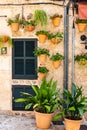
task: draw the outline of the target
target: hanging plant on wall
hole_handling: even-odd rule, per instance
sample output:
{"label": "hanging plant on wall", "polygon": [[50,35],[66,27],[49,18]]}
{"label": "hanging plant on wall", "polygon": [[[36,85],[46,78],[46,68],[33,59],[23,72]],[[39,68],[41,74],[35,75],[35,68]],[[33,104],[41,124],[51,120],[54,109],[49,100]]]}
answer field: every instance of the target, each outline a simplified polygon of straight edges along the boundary
{"label": "hanging plant on wall", "polygon": [[47,15],[45,11],[43,10],[35,10],[34,15],[34,20],[37,22],[35,23],[42,25],[40,26],[45,26],[47,23]]}
{"label": "hanging plant on wall", "polygon": [[76,60],[79,64],[80,65],[87,67],[87,53],[86,53],[79,55],[75,56],[75,62]]}

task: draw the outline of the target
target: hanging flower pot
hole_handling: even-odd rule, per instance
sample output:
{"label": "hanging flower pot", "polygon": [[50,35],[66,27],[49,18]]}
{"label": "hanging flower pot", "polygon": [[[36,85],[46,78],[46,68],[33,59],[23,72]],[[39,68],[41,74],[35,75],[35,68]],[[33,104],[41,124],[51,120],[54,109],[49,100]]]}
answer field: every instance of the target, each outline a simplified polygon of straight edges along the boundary
{"label": "hanging flower pot", "polygon": [[41,63],[45,63],[47,58],[47,55],[45,54],[41,54],[39,57],[39,59]]}
{"label": "hanging flower pot", "polygon": [[30,32],[34,30],[35,30],[35,26],[34,26],[30,25],[32,26],[27,26],[25,27],[25,31],[30,31]]}
{"label": "hanging flower pot", "polygon": [[36,22],[33,20],[29,20],[31,21],[25,21],[24,26],[25,31],[30,31],[30,32],[34,30],[35,30]]}
{"label": "hanging flower pot", "polygon": [[11,23],[10,28],[11,26],[11,30],[14,32],[17,32],[19,29],[19,23]]}
{"label": "hanging flower pot", "polygon": [[46,76],[47,73],[44,73],[38,72],[38,78],[41,80],[43,80]]}
{"label": "hanging flower pot", "polygon": [[60,65],[61,64],[61,60],[55,60],[57,61],[53,61],[53,65],[56,70]]}
{"label": "hanging flower pot", "polygon": [[57,44],[61,42],[61,40],[54,38],[52,40],[51,38],[51,42],[54,44]]}

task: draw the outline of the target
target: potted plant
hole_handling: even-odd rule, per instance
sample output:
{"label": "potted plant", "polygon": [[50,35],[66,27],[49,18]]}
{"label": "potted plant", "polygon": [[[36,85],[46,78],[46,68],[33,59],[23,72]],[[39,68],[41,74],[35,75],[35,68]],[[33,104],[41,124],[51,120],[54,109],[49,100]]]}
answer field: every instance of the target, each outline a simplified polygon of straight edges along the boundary
{"label": "potted plant", "polygon": [[76,60],[79,64],[87,67],[87,53],[83,53],[85,54],[77,55],[75,57],[75,62]]}
{"label": "potted plant", "polygon": [[54,68],[58,68],[60,65],[62,60],[64,60],[64,56],[59,53],[55,53],[57,54],[53,54],[50,59],[54,62],[53,63]]}
{"label": "potted plant", "polygon": [[85,29],[87,25],[87,20],[76,18],[76,21],[75,21],[78,26],[78,28],[79,32],[83,32]]}
{"label": "potted plant", "polygon": [[40,80],[43,80],[46,76],[49,71],[46,67],[42,67],[40,65],[37,69],[38,76]]}
{"label": "potted plant", "polygon": [[24,22],[24,27],[25,31],[31,31],[35,30],[36,23],[35,20],[28,20]]}
{"label": "potted plant", "polygon": [[86,98],[83,94],[83,90],[82,87],[80,87],[76,85],[73,83],[72,82],[72,87],[73,93],[69,90],[64,90],[63,94],[65,98],[60,99],[60,103],[62,107],[62,109],[60,113],[55,116],[53,120],[57,120],[58,118],[62,116],[64,118],[65,122],[65,126],[66,130],[79,130],[81,122],[82,122],[82,118],[83,114],[87,111],[87,96]]}
{"label": "potted plant", "polygon": [[31,107],[33,107],[35,115],[37,127],[41,129],[48,129],[50,126],[51,121],[55,111],[59,108],[59,97],[60,93],[57,89],[57,81],[53,81],[52,77],[50,80],[46,80],[46,78],[45,78],[40,85],[41,86],[37,86],[33,85],[31,86],[35,93],[35,95],[30,95],[32,94],[28,93],[23,92],[21,93],[27,97],[23,98],[15,99],[15,102],[22,102],[26,103],[25,109],[27,110]]}
{"label": "potted plant", "polygon": [[48,39],[51,40],[52,43],[56,44],[60,43],[63,39],[63,32],[59,32],[55,33],[49,33],[48,35]]}
{"label": "potted plant", "polygon": [[52,19],[52,22],[55,27],[58,27],[60,25],[60,21],[63,16],[56,13],[52,16],[49,17]]}
{"label": "potted plant", "polygon": [[37,24],[41,24],[39,25],[44,26],[47,24],[47,15],[45,11],[43,10],[37,10],[39,9],[35,10],[34,14],[34,18]]}
{"label": "potted plant", "polygon": [[33,52],[34,54],[34,56],[39,56],[39,58],[40,62],[45,63],[46,61],[47,56],[50,56],[49,51],[48,49],[37,47],[39,48],[35,48],[37,49]]}
{"label": "potted plant", "polygon": [[17,32],[19,29],[19,25],[22,24],[23,24],[23,23],[22,19],[18,18],[20,17],[20,14],[16,15],[15,17],[11,18],[10,17],[7,21],[8,25],[10,25],[11,29],[13,32]]}
{"label": "potted plant", "polygon": [[37,37],[38,36],[40,44],[41,43],[45,43],[48,35],[48,31],[42,30],[38,31],[36,33]]}

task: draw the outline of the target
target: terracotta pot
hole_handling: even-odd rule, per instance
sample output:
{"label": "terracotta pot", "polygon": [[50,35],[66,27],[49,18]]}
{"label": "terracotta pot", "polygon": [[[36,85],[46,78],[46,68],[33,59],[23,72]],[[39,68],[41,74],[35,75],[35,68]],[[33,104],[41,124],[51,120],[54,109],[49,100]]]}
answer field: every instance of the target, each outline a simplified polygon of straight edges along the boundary
{"label": "terracotta pot", "polygon": [[17,32],[19,29],[19,23],[13,23],[9,26],[11,26],[11,30],[14,32]]}
{"label": "terracotta pot", "polygon": [[65,118],[65,126],[66,130],[80,130],[80,125],[82,121],[83,120],[70,120]]}
{"label": "terracotta pot", "polygon": [[33,25],[25,27],[25,31],[31,31],[35,30],[35,26],[31,26]]}
{"label": "terracotta pot", "polygon": [[3,36],[2,38],[2,42],[7,42],[9,39],[9,37],[7,36]]}
{"label": "terracotta pot", "polygon": [[83,32],[85,29],[87,24],[85,23],[78,23],[78,28],[79,32]]}
{"label": "terracotta pot", "polygon": [[45,43],[47,38],[47,36],[43,34],[39,34],[38,36],[40,44],[41,43]]}
{"label": "terracotta pot", "polygon": [[78,61],[79,65],[86,65],[87,62],[85,61],[79,61],[79,63]]}
{"label": "terracotta pot", "polygon": [[60,66],[61,62],[61,60],[55,60],[57,61],[53,61],[53,65],[55,69],[56,67],[56,69]]}
{"label": "terracotta pot", "polygon": [[34,111],[35,113],[36,123],[38,128],[43,129],[48,129],[50,126],[52,118],[54,113],[47,114],[43,113],[41,113]]}
{"label": "terracotta pot", "polygon": [[39,57],[39,59],[41,63],[45,63],[46,61],[47,55],[45,54],[41,54]]}
{"label": "terracotta pot", "polygon": [[57,27],[61,24],[60,23],[61,18],[57,17],[55,18],[53,18],[52,21],[53,25]]}
{"label": "terracotta pot", "polygon": [[59,39],[51,39],[51,41],[53,44],[57,44],[61,42]]}
{"label": "terracotta pot", "polygon": [[38,78],[41,80],[43,80],[46,76],[47,73],[42,73],[38,72]]}

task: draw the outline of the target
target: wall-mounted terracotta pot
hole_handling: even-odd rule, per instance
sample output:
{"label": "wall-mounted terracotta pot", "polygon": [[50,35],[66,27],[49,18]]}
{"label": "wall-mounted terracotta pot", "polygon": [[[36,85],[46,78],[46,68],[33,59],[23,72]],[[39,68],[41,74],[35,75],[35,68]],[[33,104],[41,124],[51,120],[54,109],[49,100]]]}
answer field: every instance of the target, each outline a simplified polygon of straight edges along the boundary
{"label": "wall-mounted terracotta pot", "polygon": [[30,25],[32,26],[27,26],[23,29],[25,29],[25,31],[30,31],[30,32],[34,30],[35,30],[35,26]]}
{"label": "wall-mounted terracotta pot", "polygon": [[86,23],[78,23],[78,28],[79,32],[83,32],[85,29],[87,25]]}
{"label": "wall-mounted terracotta pot", "polygon": [[38,72],[38,77],[41,81],[42,80],[46,77],[47,73],[42,73]]}
{"label": "wall-mounted terracotta pot", "polygon": [[57,39],[53,38],[52,40],[51,38],[51,42],[54,44],[57,44],[61,42],[59,39]]}
{"label": "wall-mounted terracotta pot", "polygon": [[44,34],[38,34],[39,42],[41,43],[45,43],[47,38],[48,37]]}
{"label": "wall-mounted terracotta pot", "polygon": [[11,23],[10,28],[11,26],[11,30],[14,32],[17,32],[19,29],[19,23]]}
{"label": "wall-mounted terracotta pot", "polygon": [[60,17],[56,17],[52,19],[52,22],[54,26],[58,27],[60,24],[61,17],[60,19]]}
{"label": "wall-mounted terracotta pot", "polygon": [[57,61],[53,61],[53,65],[56,70],[60,65],[61,64],[61,60],[55,60]]}
{"label": "wall-mounted terracotta pot", "polygon": [[39,59],[41,63],[45,63],[47,58],[47,55],[45,54],[41,54],[40,56],[39,54]]}

